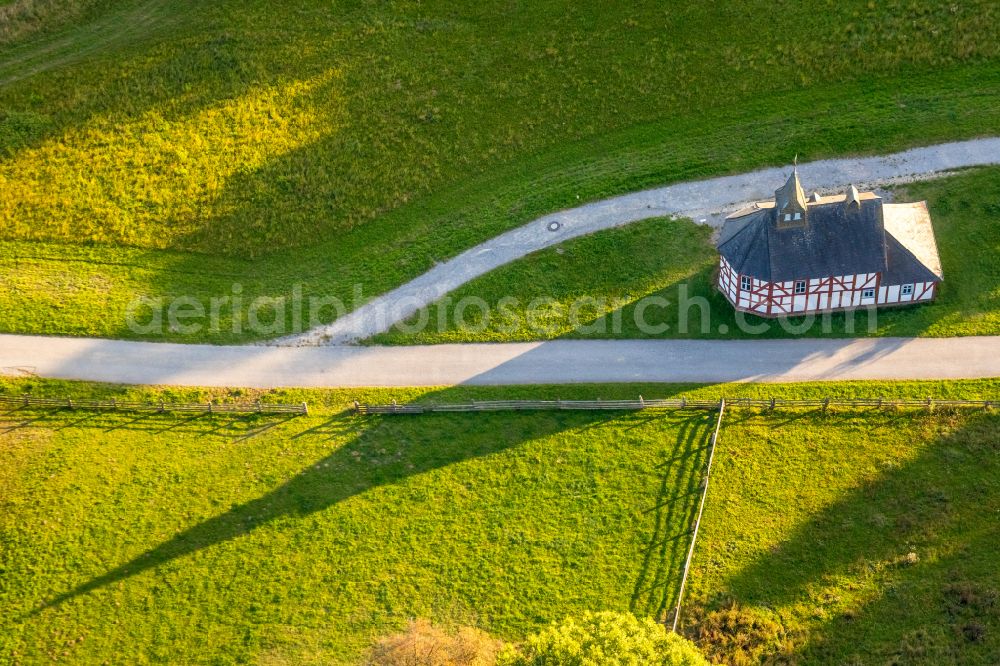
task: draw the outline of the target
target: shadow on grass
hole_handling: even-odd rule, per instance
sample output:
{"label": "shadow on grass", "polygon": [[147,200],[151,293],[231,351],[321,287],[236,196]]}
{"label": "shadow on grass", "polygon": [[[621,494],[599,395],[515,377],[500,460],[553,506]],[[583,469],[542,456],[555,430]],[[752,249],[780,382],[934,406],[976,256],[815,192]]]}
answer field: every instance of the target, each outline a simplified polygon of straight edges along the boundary
{"label": "shadow on grass", "polygon": [[168,413],[146,412],[132,414],[119,412],[103,412],[97,411],[82,413],[67,409],[44,411],[33,410],[29,408],[20,413],[10,412],[0,414],[0,435],[22,429],[34,428],[62,430],[71,429],[85,429],[100,430],[106,433],[122,430],[148,433],[153,436],[171,433],[193,435],[203,437],[217,437],[235,441],[250,439],[267,432],[296,418],[295,414],[280,415],[250,414],[236,416],[202,413],[188,416]]}
{"label": "shadow on grass", "polygon": [[[286,516],[302,517],[325,509],[374,488],[399,482],[409,477],[478,457],[489,456],[535,438],[548,436],[569,429],[582,429],[619,417],[621,412],[545,412],[511,415],[497,428],[495,419],[471,422],[464,414],[427,414],[416,416],[368,417],[370,425],[327,456],[304,469],[275,490],[192,527],[133,559],[54,598],[35,610],[33,614],[206,548],[246,535],[261,526]],[[337,439],[350,429],[344,422],[355,417],[343,415],[286,435],[292,441],[303,436]],[[703,439],[705,416],[701,413],[685,426],[682,443],[689,456],[697,456]],[[431,439],[414,442],[413,419],[420,419],[420,429]],[[648,566],[657,568],[653,576],[668,577],[660,570],[669,565],[667,561],[654,565],[655,554],[651,553]],[[490,437],[463,437],[471,428],[489,428]],[[446,401],[451,390],[445,390],[432,397]],[[666,507],[658,507],[657,520],[663,523]],[[660,498],[669,493],[666,478]]]}
{"label": "shadow on grass", "polygon": [[[811,518],[784,542],[726,581],[726,593],[742,604],[791,609],[787,613],[810,615],[821,622],[798,651],[805,663],[1000,663],[1000,589],[996,576],[996,555],[1000,534],[1000,415],[956,415],[947,432],[924,448],[916,458],[863,485],[849,495]],[[840,596],[851,597],[873,583],[874,597],[841,603]],[[878,446],[877,440],[858,444]]]}
{"label": "shadow on grass", "polygon": [[707,455],[707,447],[713,424],[711,415],[701,414],[688,419],[679,430],[675,455],[660,465],[662,472],[660,485],[655,503],[645,511],[652,515],[653,533],[645,551],[630,603],[630,610],[638,615],[652,617],[663,621],[679,587],[684,558],[688,547]]}

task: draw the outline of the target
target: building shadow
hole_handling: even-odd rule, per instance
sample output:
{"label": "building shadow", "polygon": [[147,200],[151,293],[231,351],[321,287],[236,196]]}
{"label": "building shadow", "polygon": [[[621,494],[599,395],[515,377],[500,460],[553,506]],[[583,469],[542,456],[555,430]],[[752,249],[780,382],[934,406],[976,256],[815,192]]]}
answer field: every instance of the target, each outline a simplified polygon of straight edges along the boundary
{"label": "building shadow", "polygon": [[[947,432],[925,447],[915,458],[862,485],[800,526],[782,543],[727,579],[718,594],[746,606],[795,609],[788,612],[822,620],[796,648],[802,663],[1000,663],[1000,585],[997,580],[995,555],[1000,533],[996,517],[1000,507],[1000,414],[982,414],[950,416]],[[853,596],[851,578],[857,579],[861,588],[874,587],[875,597],[840,604],[839,595]]]}

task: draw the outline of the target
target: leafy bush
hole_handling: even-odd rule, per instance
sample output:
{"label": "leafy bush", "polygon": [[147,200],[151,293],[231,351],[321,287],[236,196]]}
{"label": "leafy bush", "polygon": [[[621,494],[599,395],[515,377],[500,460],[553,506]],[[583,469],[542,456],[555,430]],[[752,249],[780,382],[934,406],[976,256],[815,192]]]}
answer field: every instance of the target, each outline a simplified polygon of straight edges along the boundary
{"label": "leafy bush", "polygon": [[480,630],[469,627],[462,627],[453,632],[449,632],[424,620],[419,619],[410,622],[404,631],[381,639],[371,650],[366,663],[370,666],[491,666],[496,663],[497,656],[502,644]]}
{"label": "leafy bush", "polygon": [[500,666],[652,666],[699,666],[708,663],[694,645],[678,635],[668,633],[664,627],[649,619],[641,620],[628,613],[601,612],[584,614],[581,618],[568,618],[564,622],[550,626],[527,640],[520,650],[509,648],[502,654],[498,662]]}

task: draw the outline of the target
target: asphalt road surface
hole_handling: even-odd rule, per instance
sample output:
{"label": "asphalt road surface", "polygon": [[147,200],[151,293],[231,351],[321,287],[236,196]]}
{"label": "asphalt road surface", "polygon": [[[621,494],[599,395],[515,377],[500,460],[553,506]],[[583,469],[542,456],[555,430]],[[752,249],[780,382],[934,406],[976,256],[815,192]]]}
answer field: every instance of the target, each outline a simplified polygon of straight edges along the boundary
{"label": "asphalt road surface", "polygon": [[799,381],[943,379],[1000,377],[1000,336],[953,338],[879,338],[848,340],[819,339],[739,341],[627,340],[445,345],[406,347],[297,347],[185,345],[74,338],[0,335],[0,373],[133,384],[251,387],[325,387],[479,385],[658,382],[792,382]]}

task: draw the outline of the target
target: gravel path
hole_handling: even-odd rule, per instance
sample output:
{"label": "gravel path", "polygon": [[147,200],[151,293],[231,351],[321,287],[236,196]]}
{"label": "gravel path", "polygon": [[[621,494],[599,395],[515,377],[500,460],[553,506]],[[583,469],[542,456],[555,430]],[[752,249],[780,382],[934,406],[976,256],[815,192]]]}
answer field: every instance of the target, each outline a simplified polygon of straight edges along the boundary
{"label": "gravel path", "polygon": [[416,347],[293,347],[181,345],[90,339],[0,335],[0,373],[119,383],[199,386],[278,387],[286,386],[313,387],[558,384],[567,383],[704,382],[947,379],[1000,377],[1000,337],[831,340],[693,341],[675,340],[650,341],[622,340],[495,344],[443,345]]}
{"label": "gravel path", "polygon": [[[788,167],[766,169],[739,175],[685,183],[624,195],[547,215],[472,248],[406,284],[379,297],[329,325],[275,341],[280,345],[336,345],[366,338],[385,330],[465,283],[496,268],[528,254],[575,237],[653,217],[676,215],[719,224],[726,213],[737,209],[746,202],[773,197],[773,190],[783,183],[789,172]],[[923,180],[952,169],[1000,163],[1000,138],[987,138],[918,148],[886,156],[825,160],[798,165],[802,182],[811,191],[838,190],[852,183],[865,188]]]}

